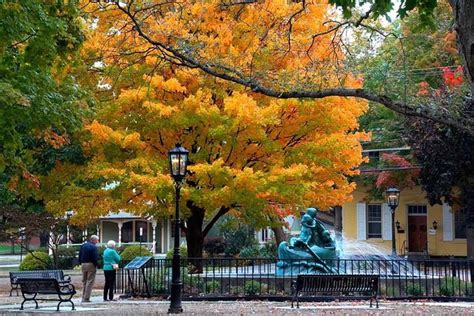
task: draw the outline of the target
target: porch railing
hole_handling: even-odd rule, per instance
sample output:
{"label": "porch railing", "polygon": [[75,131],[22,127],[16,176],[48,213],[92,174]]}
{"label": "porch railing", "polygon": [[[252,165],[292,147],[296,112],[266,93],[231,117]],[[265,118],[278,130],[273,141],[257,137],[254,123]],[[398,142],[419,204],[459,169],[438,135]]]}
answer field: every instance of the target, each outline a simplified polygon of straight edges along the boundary
{"label": "porch railing", "polygon": [[[474,261],[463,259],[446,259],[412,260],[408,261],[403,259],[339,259],[326,261],[336,273],[347,274],[376,274],[380,276],[379,293],[381,297],[392,298],[425,298],[474,299]],[[206,258],[192,259],[187,258],[181,260],[182,291],[183,299],[225,299],[248,298],[285,299],[291,297],[291,284],[298,274],[290,271],[286,273],[277,273],[277,259],[255,258]],[[171,281],[171,259],[159,259],[155,258],[142,270],[119,270],[117,274],[117,292],[126,295],[150,295],[167,297],[170,293]],[[196,266],[202,267],[201,272],[195,274]],[[286,260],[287,264],[299,260]]]}

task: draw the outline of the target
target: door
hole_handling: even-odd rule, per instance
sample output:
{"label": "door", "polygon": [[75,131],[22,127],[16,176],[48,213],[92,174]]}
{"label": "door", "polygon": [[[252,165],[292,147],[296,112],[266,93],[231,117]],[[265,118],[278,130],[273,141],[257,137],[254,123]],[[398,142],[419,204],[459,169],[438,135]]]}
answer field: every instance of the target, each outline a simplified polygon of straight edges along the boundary
{"label": "door", "polygon": [[409,248],[409,252],[424,252],[427,248],[427,226],[426,222],[427,216],[408,216],[408,225],[409,245],[408,243]]}

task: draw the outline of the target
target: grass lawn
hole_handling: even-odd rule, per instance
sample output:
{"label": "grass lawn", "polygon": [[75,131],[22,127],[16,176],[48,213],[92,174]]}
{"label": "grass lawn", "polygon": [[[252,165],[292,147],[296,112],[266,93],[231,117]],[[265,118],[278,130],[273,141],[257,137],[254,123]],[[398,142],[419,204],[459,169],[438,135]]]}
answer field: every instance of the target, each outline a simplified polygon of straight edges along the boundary
{"label": "grass lawn", "polygon": [[[9,244],[0,244],[0,254],[12,254],[12,246]],[[15,245],[14,248],[15,254],[20,254],[20,245]]]}

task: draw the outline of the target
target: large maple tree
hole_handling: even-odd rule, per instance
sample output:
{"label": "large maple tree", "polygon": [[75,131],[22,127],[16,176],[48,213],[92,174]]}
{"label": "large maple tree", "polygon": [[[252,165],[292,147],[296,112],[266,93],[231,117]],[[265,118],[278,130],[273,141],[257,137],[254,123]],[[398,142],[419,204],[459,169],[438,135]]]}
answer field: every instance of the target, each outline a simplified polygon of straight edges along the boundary
{"label": "large maple tree", "polygon": [[[158,0],[144,1],[139,0],[122,2],[121,1],[97,1],[101,7],[114,10],[117,18],[126,17],[130,32],[147,42],[154,51],[160,53],[160,58],[172,61],[185,67],[196,68],[210,75],[242,85],[258,93],[278,98],[323,98],[331,96],[357,97],[380,103],[394,111],[407,116],[421,117],[472,133],[474,124],[471,119],[435,109],[425,104],[413,104],[411,99],[402,98],[398,95],[384,94],[364,88],[355,88],[344,84],[344,79],[326,86],[326,75],[331,72],[342,78],[348,73],[340,53],[350,46],[352,35],[360,30],[367,33],[370,39],[364,50],[371,50],[370,40],[377,36],[387,37],[393,33],[373,21],[395,9],[402,18],[416,8],[425,22],[430,20],[437,1],[399,1],[376,0],[348,1],[344,0],[316,1],[261,1],[257,0],[235,1],[212,0],[206,1],[162,1]],[[466,75],[471,83],[472,68],[471,47],[473,37],[471,24],[474,8],[470,0],[451,1],[455,15],[459,50],[465,64]],[[329,2],[343,8],[345,14],[336,14],[337,9],[326,10]],[[313,58],[313,53],[322,49],[330,59]],[[264,55],[274,55],[273,62],[259,62]],[[327,50],[324,44],[329,41],[333,49]]]}
{"label": "large maple tree", "polygon": [[[357,173],[356,168],[362,162],[360,140],[368,138],[366,134],[357,132],[358,118],[366,109],[366,102],[335,97],[318,100],[281,100],[254,93],[243,87],[204,74],[198,70],[179,67],[179,62],[171,57],[164,61],[162,52],[134,32],[133,26],[121,11],[105,8],[90,11],[91,27],[83,54],[95,57],[95,69],[90,75],[100,79],[97,95],[102,101],[95,120],[87,125],[83,136],[85,153],[91,159],[83,168],[64,163],[58,164],[54,172],[40,180],[44,188],[40,194],[47,200],[48,209],[59,214],[69,207],[76,211],[73,222],[84,223],[109,212],[124,209],[146,216],[167,217],[174,213],[174,190],[168,167],[167,152],[178,142],[190,150],[190,166],[181,198],[186,226],[189,257],[201,257],[203,239],[217,220],[229,212],[243,221],[258,226],[275,225],[274,218],[296,213],[296,208],[315,205],[323,209],[349,201],[354,186],[346,177]],[[280,53],[270,46],[266,52],[260,52],[242,62],[266,65],[271,69],[282,67],[300,67],[299,55],[310,68],[324,74],[323,86],[341,81],[356,89],[361,83],[349,75],[340,76],[327,70],[336,62],[330,38],[319,41],[313,50],[298,45],[297,40],[316,30],[323,31],[328,27],[321,23],[329,15],[327,6],[317,5],[312,19],[295,25],[292,54]],[[264,29],[242,23],[231,28],[221,29],[214,23],[228,18],[205,3],[197,4],[190,11],[203,16],[204,22],[195,25],[204,40],[216,50],[226,50],[230,59],[242,59],[242,53],[261,45],[261,37],[269,37],[279,41],[288,41],[286,34],[279,34],[277,25],[289,17],[291,6],[285,9],[275,7],[265,15],[263,23],[275,22],[275,30],[266,34]],[[180,31],[171,14],[164,24],[150,20],[151,27],[157,35],[171,28]],[[239,17],[244,21],[255,21],[257,16],[246,16],[249,12]],[[202,15],[209,10],[216,14]],[[320,15],[319,23],[313,17]]]}

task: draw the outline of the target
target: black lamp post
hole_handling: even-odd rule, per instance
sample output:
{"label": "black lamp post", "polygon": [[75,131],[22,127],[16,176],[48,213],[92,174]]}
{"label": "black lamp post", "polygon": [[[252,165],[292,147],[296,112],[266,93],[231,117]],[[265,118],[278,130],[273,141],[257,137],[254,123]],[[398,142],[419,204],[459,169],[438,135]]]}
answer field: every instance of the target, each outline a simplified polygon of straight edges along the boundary
{"label": "black lamp post", "polygon": [[175,225],[174,230],[174,248],[172,266],[171,302],[168,313],[175,313],[175,314],[183,312],[181,304],[181,290],[182,284],[180,274],[180,250],[179,246],[180,232],[180,222],[179,205],[180,191],[186,172],[189,152],[179,144],[175,144],[177,146],[168,152],[171,175],[174,180],[175,190],[176,196],[175,200],[176,206]]}
{"label": "black lamp post", "polygon": [[400,192],[401,191],[396,188],[392,187],[392,188],[387,189],[386,194],[387,203],[391,210],[392,224],[392,256],[395,257],[397,256],[396,246],[395,233],[395,210],[399,204],[399,200]]}
{"label": "black lamp post", "polygon": [[66,211],[66,217],[67,221],[66,230],[66,247],[69,248],[70,244],[70,219],[73,215],[74,214],[73,210],[70,210]]}

